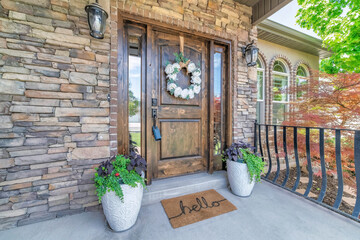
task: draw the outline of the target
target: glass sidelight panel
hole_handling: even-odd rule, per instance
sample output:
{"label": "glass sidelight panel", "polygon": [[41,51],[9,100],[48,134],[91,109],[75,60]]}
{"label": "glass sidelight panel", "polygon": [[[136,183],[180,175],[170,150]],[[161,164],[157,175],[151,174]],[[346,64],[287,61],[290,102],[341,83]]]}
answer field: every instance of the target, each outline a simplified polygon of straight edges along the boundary
{"label": "glass sidelight panel", "polygon": [[214,52],[214,96],[213,100],[214,108],[214,156],[219,155],[221,154],[222,148],[222,121],[223,112],[222,101],[222,77],[223,73],[222,71],[223,63],[222,58],[223,60],[223,53],[218,52]]}
{"label": "glass sidelight panel", "polygon": [[141,155],[141,61],[140,38],[136,36],[128,36],[128,99],[128,112],[130,141],[130,148],[135,148]]}

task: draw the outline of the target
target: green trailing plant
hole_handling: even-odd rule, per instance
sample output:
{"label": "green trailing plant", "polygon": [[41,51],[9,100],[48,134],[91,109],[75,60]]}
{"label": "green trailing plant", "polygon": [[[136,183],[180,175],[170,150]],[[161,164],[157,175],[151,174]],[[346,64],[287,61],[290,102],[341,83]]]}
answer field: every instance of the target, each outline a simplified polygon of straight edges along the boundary
{"label": "green trailing plant", "polygon": [[145,187],[145,180],[141,175],[146,169],[146,161],[139,155],[131,151],[132,154],[128,156],[118,155],[113,157],[109,160],[102,163],[96,170],[94,179],[96,188],[96,192],[100,203],[102,197],[107,192],[114,191],[117,196],[123,201],[124,197],[123,190],[122,192],[121,184],[126,184],[132,187],[137,187],[138,183]]}
{"label": "green trailing plant", "polygon": [[239,143],[234,143],[224,150],[222,154],[222,158],[223,162],[228,160],[247,164],[248,169],[250,176],[251,181],[255,178],[255,182],[260,182],[261,178],[261,174],[264,170],[265,164],[266,163],[262,161],[262,158],[252,152],[255,149],[251,145],[242,141],[239,141]]}
{"label": "green trailing plant", "polygon": [[184,56],[182,52],[181,51],[178,55],[178,53],[174,53],[175,59],[176,57],[176,62],[179,63],[181,62],[186,63],[189,59]]}

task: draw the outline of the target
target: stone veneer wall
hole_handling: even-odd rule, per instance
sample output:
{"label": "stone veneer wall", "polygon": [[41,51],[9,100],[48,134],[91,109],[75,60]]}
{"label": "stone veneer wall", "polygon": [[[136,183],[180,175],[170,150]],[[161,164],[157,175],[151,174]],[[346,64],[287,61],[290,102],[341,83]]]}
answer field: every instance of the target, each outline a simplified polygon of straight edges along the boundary
{"label": "stone veneer wall", "polygon": [[[117,23],[118,11],[132,14],[188,29],[233,40],[235,44],[232,58],[233,80],[233,116],[234,120],[233,131],[235,140],[246,138],[251,142],[256,109],[256,68],[247,68],[241,54],[240,47],[256,37],[256,29],[250,29],[251,8],[238,4],[231,0],[221,0],[145,1],[139,0],[129,1],[103,0],[99,2],[107,5],[109,14],[107,33],[102,41],[90,37],[84,7],[90,1],[86,0],[2,0],[0,7],[0,229],[4,229],[62,216],[87,210],[97,210],[99,206],[92,181],[95,165],[117,152]],[[107,94],[111,94],[111,102],[107,101]]]}

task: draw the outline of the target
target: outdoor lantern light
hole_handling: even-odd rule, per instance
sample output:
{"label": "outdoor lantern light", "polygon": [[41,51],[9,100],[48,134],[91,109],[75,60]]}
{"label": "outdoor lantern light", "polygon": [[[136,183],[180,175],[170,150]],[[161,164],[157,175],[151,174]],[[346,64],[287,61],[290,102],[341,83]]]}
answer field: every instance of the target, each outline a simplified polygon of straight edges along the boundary
{"label": "outdoor lantern light", "polygon": [[253,45],[254,41],[251,42],[251,43],[242,48],[243,58],[244,56],[247,63],[247,66],[255,66],[258,57],[258,53],[259,49]]}
{"label": "outdoor lantern light", "polygon": [[106,20],[108,16],[107,12],[98,4],[98,0],[96,0],[96,3],[94,3],[90,4],[85,7],[85,11],[87,12],[88,18],[88,22],[90,29],[90,35],[95,38],[99,39],[103,39],[106,26]]}

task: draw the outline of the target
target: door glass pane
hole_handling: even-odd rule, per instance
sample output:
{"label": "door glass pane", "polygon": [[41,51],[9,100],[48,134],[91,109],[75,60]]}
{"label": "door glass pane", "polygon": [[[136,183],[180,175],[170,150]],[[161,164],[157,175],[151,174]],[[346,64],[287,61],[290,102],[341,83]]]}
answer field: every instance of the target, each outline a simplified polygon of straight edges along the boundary
{"label": "door glass pane", "polygon": [[214,156],[219,155],[221,154],[221,150],[222,148],[221,144],[222,140],[221,137],[222,131],[221,127],[222,117],[222,53],[216,52],[214,55],[214,100],[213,98],[214,104]]}
{"label": "door glass pane", "polygon": [[129,42],[128,75],[129,83],[128,98],[129,131],[131,143],[129,148],[133,147],[140,155],[141,143],[141,64],[140,47],[140,43],[139,38],[129,36]]}

